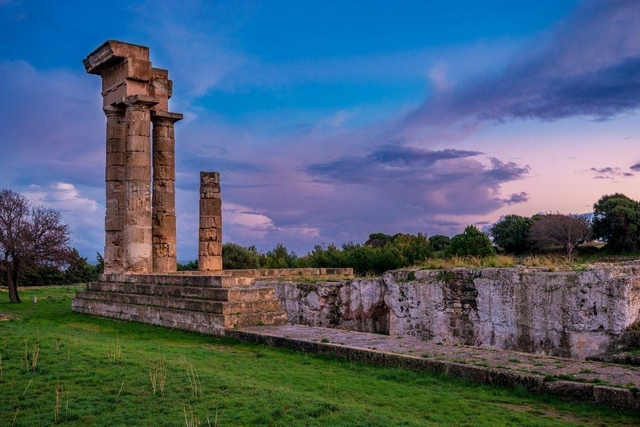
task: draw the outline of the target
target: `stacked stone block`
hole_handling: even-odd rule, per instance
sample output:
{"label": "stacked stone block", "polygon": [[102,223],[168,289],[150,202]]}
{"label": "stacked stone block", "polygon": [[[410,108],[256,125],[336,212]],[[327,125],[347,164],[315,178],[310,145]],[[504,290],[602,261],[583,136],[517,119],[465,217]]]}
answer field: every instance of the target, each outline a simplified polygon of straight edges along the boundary
{"label": "stacked stone block", "polygon": [[126,106],[125,120],[127,127],[125,162],[125,196],[124,239],[125,257],[124,270],[133,273],[152,273],[152,221],[151,198],[151,154],[150,131],[150,107],[157,103],[156,98],[139,95],[135,95],[123,99]]}
{"label": "stacked stone block", "polygon": [[198,266],[200,271],[217,271],[222,270],[222,217],[220,187],[220,174],[217,172],[200,172],[200,204],[199,247]]}
{"label": "stacked stone block", "polygon": [[275,291],[273,287],[250,286],[254,280],[249,278],[241,278],[226,276],[199,276],[128,274],[104,274],[100,282],[88,283],[86,291],[78,291],[72,303],[72,310],[79,312],[126,321],[134,321],[167,327],[216,335],[224,335],[226,329],[259,324],[272,325],[286,323],[286,313],[282,311],[280,301],[275,298]]}
{"label": "stacked stone block", "polygon": [[[148,48],[118,41],[107,41],[83,60],[87,72],[102,76],[103,108],[107,117],[106,211],[105,222],[105,273],[126,272],[133,273],[176,272],[175,167],[175,154],[174,123],[182,118],[181,114],[168,112],[168,101],[172,93],[172,83],[169,79],[167,70],[152,68]],[[153,150],[151,144],[151,125],[153,113]]]}
{"label": "stacked stone block", "polygon": [[106,171],[105,169],[106,190],[105,239],[104,268],[106,272],[120,271],[124,265],[123,242],[125,194],[125,168],[126,124],[124,120],[124,113],[120,107],[105,107],[104,111],[107,117]]}

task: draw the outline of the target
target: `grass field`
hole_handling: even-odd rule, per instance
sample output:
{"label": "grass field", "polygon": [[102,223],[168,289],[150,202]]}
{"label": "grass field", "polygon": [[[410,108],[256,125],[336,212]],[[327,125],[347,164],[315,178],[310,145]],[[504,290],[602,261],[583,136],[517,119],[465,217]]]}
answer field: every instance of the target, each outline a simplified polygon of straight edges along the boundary
{"label": "grass field", "polygon": [[23,304],[9,304],[7,292],[0,292],[0,426],[7,426],[210,426],[232,426],[255,425],[278,426],[553,426],[580,425],[607,426],[638,425],[640,414],[560,401],[550,397],[532,395],[524,391],[485,386],[436,375],[373,366],[285,350],[240,343],[232,340],[157,328],[145,325],[110,321],[71,312],[70,305],[75,287],[22,290]]}

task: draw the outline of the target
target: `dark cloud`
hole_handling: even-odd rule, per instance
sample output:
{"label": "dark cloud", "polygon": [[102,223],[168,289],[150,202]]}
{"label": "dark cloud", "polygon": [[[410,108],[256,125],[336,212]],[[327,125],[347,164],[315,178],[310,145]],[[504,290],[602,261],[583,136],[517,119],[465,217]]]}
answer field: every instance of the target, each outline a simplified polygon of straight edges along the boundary
{"label": "dark cloud", "polygon": [[408,212],[407,206],[421,214],[453,213],[457,214],[486,213],[496,209],[503,205],[523,202],[527,200],[526,192],[506,199],[497,198],[501,184],[524,178],[529,171],[529,167],[519,165],[513,162],[503,162],[496,158],[489,158],[489,166],[479,160],[480,152],[450,149],[438,151],[433,151],[399,145],[393,146],[377,147],[370,153],[359,156],[347,156],[328,162],[308,165],[304,171],[319,182],[338,186],[345,185],[360,189],[360,198],[375,197],[401,208],[401,211]]}
{"label": "dark cloud", "polygon": [[[347,156],[324,163],[312,164],[306,167],[306,172],[320,180],[336,182],[346,184],[359,184],[377,182],[383,180],[393,180],[402,177],[408,178],[422,176],[419,180],[424,181],[429,180],[428,173],[438,162],[449,160],[464,159],[477,156],[482,152],[452,149],[433,151],[400,145],[386,145],[375,148],[371,153],[364,156]],[[442,172],[438,179],[444,181],[452,179],[455,174]],[[496,174],[500,168],[498,164]]]}
{"label": "dark cloud", "polygon": [[384,145],[376,148],[372,153],[367,156],[370,160],[392,165],[397,166],[408,166],[413,165],[430,166],[440,160],[458,159],[472,157],[482,154],[481,152],[473,151],[450,149],[435,151],[424,150],[424,149],[399,145]]}
{"label": "dark cloud", "polygon": [[638,163],[630,167],[631,170],[638,172],[640,172],[640,163]]}
{"label": "dark cloud", "polygon": [[505,163],[496,158],[490,158],[492,167],[483,172],[483,175],[487,178],[489,182],[493,182],[497,184],[520,179],[530,171],[529,166],[521,166],[513,162],[509,162]]}
{"label": "dark cloud", "polygon": [[529,194],[525,192],[519,192],[521,193],[516,193],[512,194],[509,198],[505,199],[502,201],[508,205],[527,202],[529,199]]}
{"label": "dark cloud", "polygon": [[443,123],[450,125],[457,122],[459,126],[475,126],[483,122],[502,122],[518,119],[533,119],[549,121],[578,116],[588,117],[598,120],[604,120],[620,113],[640,108],[640,9],[636,0],[615,0],[611,1],[588,2],[569,19],[560,24],[552,33],[553,44],[546,40],[509,65],[498,75],[480,77],[468,82],[463,82],[455,88],[425,101],[423,105],[407,117],[403,125],[410,127],[431,126]]}
{"label": "dark cloud", "polygon": [[[611,167],[597,168],[593,167],[589,169],[590,173],[594,174],[594,179],[607,179],[612,180],[621,177],[631,177],[635,175],[628,172],[622,172],[619,167]],[[634,170],[632,165],[631,169]]]}

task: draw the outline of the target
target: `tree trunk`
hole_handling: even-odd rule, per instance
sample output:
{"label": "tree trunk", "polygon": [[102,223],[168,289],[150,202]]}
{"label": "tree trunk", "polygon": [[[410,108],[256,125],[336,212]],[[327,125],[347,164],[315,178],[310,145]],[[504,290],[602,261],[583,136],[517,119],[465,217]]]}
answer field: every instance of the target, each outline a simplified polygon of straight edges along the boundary
{"label": "tree trunk", "polygon": [[9,270],[6,275],[7,283],[8,288],[9,292],[10,301],[14,303],[20,303],[21,300],[18,294],[18,272],[15,268],[15,265],[13,269],[9,268]]}

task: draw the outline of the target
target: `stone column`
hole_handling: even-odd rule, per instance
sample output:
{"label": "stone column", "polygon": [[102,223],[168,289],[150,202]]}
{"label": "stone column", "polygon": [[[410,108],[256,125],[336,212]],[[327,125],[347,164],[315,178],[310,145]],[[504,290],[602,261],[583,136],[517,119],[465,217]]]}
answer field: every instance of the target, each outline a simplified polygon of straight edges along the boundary
{"label": "stone column", "polygon": [[149,273],[153,272],[152,257],[152,226],[151,203],[151,153],[150,130],[150,107],[157,104],[157,98],[143,95],[133,95],[122,99],[125,106],[125,120],[127,127],[125,159],[125,203],[123,239],[124,245],[124,270],[129,273]]}
{"label": "stone column", "polygon": [[124,205],[125,201],[124,192],[125,168],[126,123],[124,119],[124,109],[113,106],[103,108],[107,118],[106,131],[106,168],[105,172],[106,182],[105,244],[104,253],[104,274],[122,273],[124,267],[123,250]]}
{"label": "stone column", "polygon": [[199,228],[199,244],[198,267],[200,271],[217,271],[222,270],[222,221],[220,187],[220,174],[217,172],[200,172],[200,204],[199,209],[200,213]]}
{"label": "stone column", "polygon": [[153,271],[157,273],[175,272],[177,268],[177,247],[175,201],[175,146],[174,123],[183,118],[182,114],[171,113],[162,111],[152,111],[153,133],[153,185],[152,210]]}

